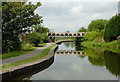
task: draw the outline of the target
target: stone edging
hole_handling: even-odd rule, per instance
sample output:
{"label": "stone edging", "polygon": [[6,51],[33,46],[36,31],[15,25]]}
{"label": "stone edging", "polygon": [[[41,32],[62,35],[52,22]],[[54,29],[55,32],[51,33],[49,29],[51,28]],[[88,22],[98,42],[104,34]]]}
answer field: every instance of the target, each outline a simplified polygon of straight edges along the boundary
{"label": "stone edging", "polygon": [[11,70],[8,72],[4,72],[1,74],[0,75],[0,80],[6,80],[6,79],[14,77],[20,75],[27,73],[34,70],[44,66],[47,64],[49,64],[52,60],[53,62],[55,52],[58,48],[58,46],[53,47],[49,52],[48,55],[38,60],[34,61],[33,62],[20,65],[16,66],[17,67],[12,67],[5,70]]}

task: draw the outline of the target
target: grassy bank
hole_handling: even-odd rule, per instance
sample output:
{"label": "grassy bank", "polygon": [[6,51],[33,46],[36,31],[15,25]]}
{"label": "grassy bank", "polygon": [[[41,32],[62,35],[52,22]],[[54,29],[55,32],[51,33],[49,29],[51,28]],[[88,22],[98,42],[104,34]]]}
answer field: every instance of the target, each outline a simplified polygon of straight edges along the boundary
{"label": "grassy bank", "polygon": [[116,40],[117,41],[108,42],[110,43],[102,42],[104,43],[100,42],[95,42],[93,41],[89,42],[91,41],[82,42],[81,45],[85,47],[92,48],[100,48],[108,50],[114,52],[118,53],[119,51],[120,53],[120,42]]}
{"label": "grassy bank", "polygon": [[[25,54],[39,47],[35,47],[29,46],[28,45],[28,44],[21,46],[24,48],[22,50],[14,51],[7,53],[2,54],[2,58],[0,58],[1,59],[5,59],[18,56]],[[44,44],[40,44],[37,46],[42,47],[46,45],[48,44],[46,43],[42,43]]]}
{"label": "grassy bank", "polygon": [[[47,48],[43,51],[42,52],[41,54],[32,58],[31,58],[24,60],[12,63],[3,65],[3,66],[0,66],[0,69],[2,67],[2,69],[9,68],[10,67],[19,65],[29,63],[39,59],[45,57],[54,46],[56,46],[56,44],[55,44],[51,45],[51,46]],[[3,69],[3,71],[4,71],[4,70]]]}

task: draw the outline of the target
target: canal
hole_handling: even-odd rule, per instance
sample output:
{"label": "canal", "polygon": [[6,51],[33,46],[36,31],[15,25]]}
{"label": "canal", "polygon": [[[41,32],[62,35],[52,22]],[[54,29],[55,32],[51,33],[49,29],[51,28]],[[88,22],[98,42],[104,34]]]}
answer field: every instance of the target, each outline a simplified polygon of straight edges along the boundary
{"label": "canal", "polygon": [[61,44],[60,44],[58,49],[55,54],[54,58],[54,62],[51,62],[51,64],[44,67],[40,69],[31,71],[31,73],[23,74],[25,75],[20,76],[10,79],[11,80],[118,80],[118,79],[120,72],[120,55],[119,55],[116,53],[111,52],[106,50],[100,49],[89,49],[81,47],[78,45],[76,46],[74,42],[66,42]]}

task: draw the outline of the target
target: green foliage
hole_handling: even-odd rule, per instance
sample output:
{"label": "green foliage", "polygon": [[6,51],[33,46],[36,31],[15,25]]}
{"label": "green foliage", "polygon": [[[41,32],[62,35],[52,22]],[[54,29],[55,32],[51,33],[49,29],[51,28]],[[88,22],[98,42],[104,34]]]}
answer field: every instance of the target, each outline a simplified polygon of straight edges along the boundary
{"label": "green foliage", "polygon": [[26,4],[24,3],[26,2],[2,2],[2,45],[3,43],[2,47],[2,51],[5,52],[7,52],[12,50],[16,50],[21,48],[21,45],[20,38],[22,34],[26,34],[25,33],[30,31],[30,30],[29,26],[30,27],[33,25],[37,24],[42,23],[41,17],[42,19],[42,17],[37,14],[34,13],[35,9],[39,7],[42,4],[39,2],[38,1],[37,5],[34,5],[30,3]]}
{"label": "green foliage", "polygon": [[107,43],[108,42],[118,39],[117,38],[120,34],[120,13],[119,15],[113,16],[107,23],[105,29],[104,35],[104,39]]}
{"label": "green foliage", "polygon": [[38,45],[40,42],[41,38],[40,34],[36,32],[32,32],[29,37],[29,42],[34,44],[34,46],[38,46]]}
{"label": "green foliage", "polygon": [[31,28],[33,29],[32,32],[36,32],[40,34],[41,36],[41,40],[40,41],[41,43],[45,43],[49,42],[49,37],[48,39],[47,33],[49,30],[49,29],[44,27],[44,26],[39,25],[35,25]]}
{"label": "green foliage", "polygon": [[88,48],[99,48],[108,50],[113,52],[118,53],[120,52],[120,45],[118,41],[114,41],[107,43],[103,42],[105,43],[98,42],[100,43],[98,43],[91,41],[85,41],[87,42],[82,42],[81,45]]}
{"label": "green foliage", "polygon": [[101,36],[101,34],[100,33],[96,31],[93,31],[88,33],[84,36],[84,40],[91,41],[92,41],[96,38]]}
{"label": "green foliage", "polygon": [[22,43],[21,46],[21,50],[27,50],[33,47],[33,44],[27,43]]}
{"label": "green foliage", "polygon": [[46,33],[43,33],[41,39],[43,43],[45,43],[49,42],[49,41],[48,37]]}
{"label": "green foliage", "polygon": [[108,20],[99,19],[95,20],[91,21],[91,22],[88,27],[88,30],[91,31],[100,30],[100,31],[105,28],[105,23],[106,25],[107,21]]}
{"label": "green foliage", "polygon": [[[76,45],[80,45],[80,44],[83,40],[83,38],[77,37],[75,39],[75,43]],[[85,32],[89,31],[85,28],[84,27],[80,28],[78,32]],[[79,49],[77,46],[77,51]]]}
{"label": "green foliage", "polygon": [[79,32],[87,32],[88,30],[89,29],[83,27],[79,29]]}
{"label": "green foliage", "polygon": [[46,33],[50,30],[47,28],[45,28],[45,27],[38,24],[33,26],[32,27],[32,31],[35,32],[33,31],[40,33],[40,34],[45,33]]}

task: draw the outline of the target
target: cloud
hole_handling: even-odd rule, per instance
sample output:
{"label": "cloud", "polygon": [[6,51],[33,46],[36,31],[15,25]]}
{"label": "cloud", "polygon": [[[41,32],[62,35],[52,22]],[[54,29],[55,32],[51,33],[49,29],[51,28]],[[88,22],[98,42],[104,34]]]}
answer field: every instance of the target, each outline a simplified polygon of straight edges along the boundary
{"label": "cloud", "polygon": [[44,24],[44,26],[48,27],[50,29],[54,29],[54,31],[59,32],[64,32],[70,30],[68,31],[74,32],[78,31],[79,28],[82,27],[82,26],[87,28],[87,27],[91,21],[91,20],[100,19],[108,19],[115,15],[118,11],[118,3],[116,2],[42,2],[42,6],[40,6],[40,7],[36,9],[35,13],[37,13],[42,16],[43,16]]}
{"label": "cloud", "polygon": [[70,10],[75,14],[79,14],[82,10],[82,6],[75,6],[77,7],[74,7]]}

